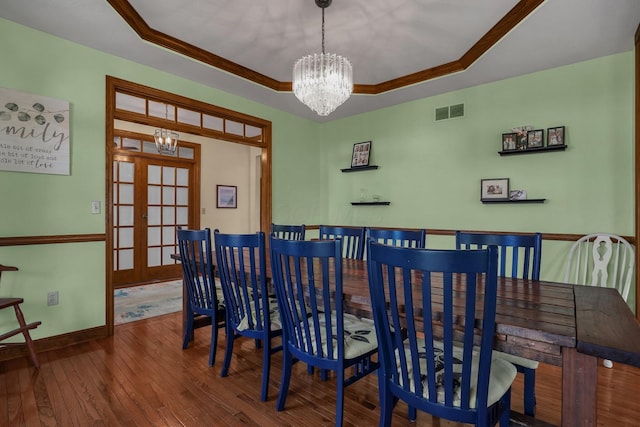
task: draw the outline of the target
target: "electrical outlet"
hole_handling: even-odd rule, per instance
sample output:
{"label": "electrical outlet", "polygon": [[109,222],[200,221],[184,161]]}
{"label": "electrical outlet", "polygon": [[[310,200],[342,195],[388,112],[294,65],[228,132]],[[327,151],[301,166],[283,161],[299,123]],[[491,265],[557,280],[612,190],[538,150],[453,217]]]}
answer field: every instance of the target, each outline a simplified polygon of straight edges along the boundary
{"label": "electrical outlet", "polygon": [[59,296],[58,291],[52,291],[47,294],[47,304],[48,306],[57,305],[59,302]]}

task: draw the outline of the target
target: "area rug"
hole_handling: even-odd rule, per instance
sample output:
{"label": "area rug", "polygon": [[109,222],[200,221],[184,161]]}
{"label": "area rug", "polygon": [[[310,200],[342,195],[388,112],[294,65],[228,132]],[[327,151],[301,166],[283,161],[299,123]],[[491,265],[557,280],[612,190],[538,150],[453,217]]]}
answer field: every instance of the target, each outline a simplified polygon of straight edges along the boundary
{"label": "area rug", "polygon": [[153,284],[117,289],[114,293],[114,324],[116,325],[166,314],[181,311],[182,307],[182,280],[178,280]]}

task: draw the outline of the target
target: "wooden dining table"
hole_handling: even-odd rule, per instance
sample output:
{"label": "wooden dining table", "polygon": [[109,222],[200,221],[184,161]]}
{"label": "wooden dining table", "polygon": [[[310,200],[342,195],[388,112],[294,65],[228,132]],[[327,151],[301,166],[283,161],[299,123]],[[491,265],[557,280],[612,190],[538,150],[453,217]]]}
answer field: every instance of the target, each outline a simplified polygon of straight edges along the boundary
{"label": "wooden dining table", "polygon": [[[620,363],[640,367],[640,325],[634,315],[617,290],[612,289],[552,282],[507,278],[498,278],[498,288],[494,348],[500,351],[562,367],[562,385],[561,426],[596,427],[597,401],[597,376],[598,358],[604,358]],[[366,261],[343,259],[343,289],[345,310],[364,317],[371,317],[371,306]]]}

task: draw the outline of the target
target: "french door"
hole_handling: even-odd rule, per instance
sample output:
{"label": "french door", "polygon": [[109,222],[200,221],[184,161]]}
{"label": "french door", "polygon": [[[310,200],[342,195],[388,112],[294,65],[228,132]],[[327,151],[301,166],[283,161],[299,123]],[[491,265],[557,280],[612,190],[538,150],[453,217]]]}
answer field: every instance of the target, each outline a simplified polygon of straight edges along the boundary
{"label": "french door", "polygon": [[194,163],[176,158],[156,159],[133,155],[117,155],[113,156],[113,278],[115,288],[134,284],[173,279],[181,277],[181,268],[170,256],[177,253],[176,227],[188,227],[193,224],[194,208]]}

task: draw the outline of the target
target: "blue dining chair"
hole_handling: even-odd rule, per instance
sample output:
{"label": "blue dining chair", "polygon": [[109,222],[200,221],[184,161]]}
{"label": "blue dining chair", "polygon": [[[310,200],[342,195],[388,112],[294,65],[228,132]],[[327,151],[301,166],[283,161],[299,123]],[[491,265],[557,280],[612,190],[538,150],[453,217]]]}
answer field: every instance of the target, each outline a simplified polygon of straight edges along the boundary
{"label": "blue dining chair", "polygon": [[426,240],[426,232],[424,229],[418,230],[392,229],[370,228],[367,231],[368,238],[380,243],[392,246],[402,247],[425,248]]}
{"label": "blue dining chair", "polygon": [[[485,248],[489,245],[497,245],[499,252],[499,277],[519,278],[539,281],[542,249],[542,237],[541,233],[519,234],[509,234],[475,233],[456,231],[456,249],[480,249]],[[524,413],[529,416],[534,416],[536,403],[535,390],[535,372],[540,362],[514,355],[496,351],[496,355],[514,364],[524,376]]]}
{"label": "blue dining chair", "polygon": [[335,239],[339,238],[342,242],[342,257],[350,259],[364,259],[365,241],[366,227],[341,227],[320,225],[319,230],[319,240]]}
{"label": "blue dining chair", "polygon": [[497,284],[497,248],[492,246],[484,250],[465,251],[457,250],[431,250],[388,246],[369,240],[368,274],[372,306],[379,346],[378,356],[381,366],[379,374],[380,414],[380,426],[390,426],[394,407],[398,400],[438,418],[481,426],[493,426],[499,421],[501,427],[509,426],[511,389],[518,370],[504,359],[492,358],[495,327]]}
{"label": "blue dining chair", "polygon": [[210,318],[212,327],[209,357],[209,366],[214,365],[217,345],[218,330],[225,327],[225,315],[224,301],[221,288],[215,283],[214,272],[213,255],[211,241],[211,233],[209,228],[201,230],[192,230],[177,228],[177,234],[179,251],[183,274],[183,280],[186,291],[188,313],[184,332],[183,349],[187,348],[193,334],[195,316],[205,316]]}
{"label": "blue dining chair", "polygon": [[294,240],[305,240],[305,234],[306,226],[303,224],[299,225],[295,225],[277,224],[271,223],[270,234],[274,235],[279,238],[283,239]]}
{"label": "blue dining chair", "polygon": [[242,337],[259,340],[263,349],[263,366],[261,396],[262,402],[267,400],[269,378],[272,354],[281,350],[282,346],[273,346],[272,340],[282,335],[282,328],[275,298],[270,296],[267,287],[267,275],[264,231],[253,234],[223,234],[214,230],[214,244],[219,275],[225,303],[226,315],[226,347],[221,376],[225,378],[228,374],[235,340]]}
{"label": "blue dining chair", "polygon": [[[270,241],[272,276],[283,326],[283,361],[282,378],[276,408],[279,412],[284,409],[291,378],[293,364],[299,361],[318,368],[322,371],[335,371],[337,391],[335,426],[341,426],[343,421],[344,388],[377,369],[379,365],[370,358],[377,353],[377,343],[373,321],[369,319],[362,319],[344,312],[343,299],[342,264],[341,242],[337,240],[300,241],[277,239],[272,236]],[[349,377],[345,377],[346,368],[351,368]]]}

